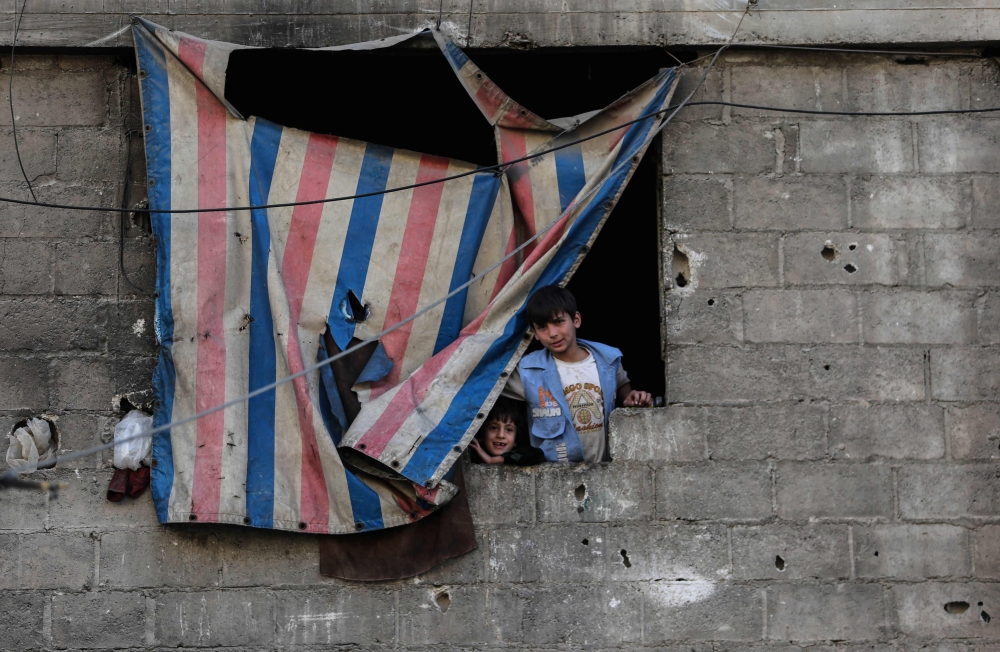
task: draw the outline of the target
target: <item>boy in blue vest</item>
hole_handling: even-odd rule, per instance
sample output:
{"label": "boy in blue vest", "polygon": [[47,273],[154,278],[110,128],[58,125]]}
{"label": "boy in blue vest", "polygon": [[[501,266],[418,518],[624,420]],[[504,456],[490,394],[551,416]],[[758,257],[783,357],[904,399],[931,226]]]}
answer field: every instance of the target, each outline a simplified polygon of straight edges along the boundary
{"label": "boy in blue vest", "polygon": [[556,285],[539,288],[527,301],[526,315],[537,339],[545,349],[527,354],[519,363],[518,373],[512,375],[503,394],[527,401],[531,445],[542,449],[548,462],[597,462],[610,460],[607,445],[608,419],[617,399],[619,405],[627,407],[652,405],[652,396],[646,392],[632,390],[629,379],[621,364],[621,351],[603,344],[577,339],[576,332],[582,322],[573,293]]}

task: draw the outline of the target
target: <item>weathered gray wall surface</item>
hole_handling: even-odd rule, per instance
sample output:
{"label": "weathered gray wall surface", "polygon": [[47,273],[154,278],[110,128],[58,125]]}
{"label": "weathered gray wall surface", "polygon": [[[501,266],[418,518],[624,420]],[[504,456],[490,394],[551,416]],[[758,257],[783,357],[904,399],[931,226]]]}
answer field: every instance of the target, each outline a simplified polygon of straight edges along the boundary
{"label": "weathered gray wall surface", "polygon": [[[0,492],[0,649],[328,649],[333,645],[396,649],[639,649],[707,652],[888,649],[968,652],[1000,649],[1000,529],[1000,354],[1000,119],[994,117],[874,118],[803,117],[704,107],[683,113],[663,135],[664,237],[670,408],[615,414],[612,465],[518,469],[472,467],[468,479],[481,548],[414,581],[361,585],[320,578],[315,537],[227,528],[158,526],[149,498],[113,505],[102,497],[111,471],[100,459],[85,459],[44,474],[69,485],[56,500],[25,492]],[[0,433],[28,414],[56,415],[65,449],[75,450],[110,438],[114,395],[147,389],[154,357],[151,297],[133,292],[116,271],[118,219],[102,215],[1,207],[0,212]],[[133,81],[111,57],[20,57],[15,84],[22,152],[41,199],[114,205],[121,200],[126,128],[136,127]],[[823,57],[731,52],[709,77],[702,97],[810,108],[895,110],[1000,106],[997,66],[993,61],[950,60],[912,66],[875,56]],[[134,226],[127,231],[126,266],[140,287],[151,287],[150,239]],[[0,109],[0,193],[25,197],[5,120]]]}
{"label": "weathered gray wall surface", "polygon": [[[28,0],[18,42],[46,46],[128,46],[132,39],[126,28],[130,13],[143,15],[163,25],[214,39],[271,47],[319,47],[393,36],[438,23],[457,41],[471,47],[637,45],[712,45],[727,41],[747,4],[746,0],[602,0],[598,1],[544,0],[356,0],[350,1],[290,0]],[[761,0],[742,27],[740,43],[923,43],[966,44],[1000,40],[1000,9],[994,0]],[[20,9],[20,1],[11,0],[3,5],[0,24],[0,45],[10,44],[14,11]]]}

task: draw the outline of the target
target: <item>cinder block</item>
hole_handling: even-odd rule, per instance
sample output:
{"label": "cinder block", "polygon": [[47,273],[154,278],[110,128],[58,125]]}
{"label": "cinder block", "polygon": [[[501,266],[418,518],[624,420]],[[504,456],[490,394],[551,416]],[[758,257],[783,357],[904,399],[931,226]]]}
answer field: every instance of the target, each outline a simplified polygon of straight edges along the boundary
{"label": "cinder block", "polygon": [[535,475],[530,471],[505,465],[466,464],[464,468],[470,508],[474,520],[478,527],[499,524],[532,523],[535,519]]}
{"label": "cinder block", "polygon": [[721,344],[738,343],[743,341],[743,303],[742,296],[734,292],[707,293],[707,298],[700,293],[679,294],[667,291],[665,299],[667,309],[666,320],[666,339],[669,344]]}
{"label": "cinder block", "polygon": [[104,348],[107,307],[97,302],[33,297],[0,299],[0,322],[5,326],[0,332],[0,350],[16,351],[20,350],[45,352],[67,350],[96,350]]}
{"label": "cinder block", "polygon": [[41,648],[46,645],[43,635],[43,620],[44,604],[49,598],[37,592],[24,592],[2,591],[0,595],[0,613],[4,614],[4,625],[3,640],[4,646],[11,650],[27,650]]}
{"label": "cinder block", "polygon": [[[57,70],[38,70],[14,76],[13,83],[14,108],[18,127],[51,126],[94,126],[104,124],[108,114],[108,88],[102,71],[98,70],[69,72]],[[11,126],[10,112],[6,111],[0,119],[0,125]],[[0,99],[9,101],[6,85]]]}
{"label": "cinder block", "polygon": [[910,283],[910,261],[905,243],[895,241],[885,234],[837,233],[803,233],[788,236],[784,242],[784,278],[789,285],[896,285]]}
{"label": "cinder block", "polygon": [[827,120],[805,121],[800,124],[800,171],[808,173],[902,173],[914,171],[910,121],[882,118],[856,118],[851,120]]}
{"label": "cinder block", "polygon": [[1000,121],[993,119],[970,119],[963,116],[954,116],[924,120],[917,124],[919,149],[920,171],[926,173],[993,172],[1000,172],[1000,139],[997,128]]}
{"label": "cinder block", "polygon": [[[107,237],[112,234],[112,219],[118,219],[118,215],[96,211],[69,210],[41,207],[6,204],[0,212],[0,237],[48,238],[59,239],[98,238]],[[33,188],[39,202],[83,206],[113,206],[120,202],[122,194],[115,183],[109,183],[79,186],[56,183]],[[3,183],[4,196],[20,199],[32,200],[22,179],[19,185],[17,181]]]}
{"label": "cinder block", "polygon": [[975,233],[977,234],[928,234],[924,237],[925,249],[927,284],[931,286],[978,287],[1000,286],[1000,238],[995,234]]}
{"label": "cinder block", "polygon": [[738,177],[734,179],[734,201],[733,208],[736,228],[740,229],[761,230],[839,230],[847,227],[848,205],[846,183],[841,176],[810,175],[803,177]]}
{"label": "cinder block", "polygon": [[95,538],[86,533],[38,533],[21,535],[21,554],[20,587],[27,589],[43,589],[47,588],[79,590],[92,588],[95,565]]}
{"label": "cinder block", "polygon": [[[99,445],[103,437],[107,436],[109,442],[113,435],[114,426],[119,419],[98,416],[82,413],[66,413],[56,418],[55,423],[60,439],[60,450],[63,454],[77,451]],[[101,453],[61,462],[57,465],[63,469],[93,469],[101,467],[103,462]],[[108,451],[113,456],[114,451]]]}
{"label": "cinder block", "polygon": [[399,642],[403,645],[473,645],[494,641],[487,613],[487,589],[476,586],[449,586],[443,587],[421,586],[410,586],[401,590],[399,596]]}
{"label": "cinder block", "polygon": [[[39,176],[54,176],[56,169],[56,131],[52,129],[23,129],[19,128],[17,132],[17,140],[23,166],[28,179],[36,183]],[[11,129],[0,129],[0,181],[14,181],[23,184],[24,178],[18,162]],[[92,160],[87,164],[93,166]]]}
{"label": "cinder block", "polygon": [[156,598],[155,638],[157,643],[164,646],[181,647],[267,645],[274,640],[276,632],[274,595],[263,589],[250,590],[240,590],[160,593]]}
{"label": "cinder block", "polygon": [[1000,525],[986,525],[971,531],[971,541],[974,572],[974,578],[1000,578]]}
{"label": "cinder block", "polygon": [[991,621],[1000,608],[1000,585],[992,583],[943,583],[926,582],[915,584],[893,586],[890,590],[896,609],[897,627],[905,635],[935,638],[956,638],[997,639],[1000,625]]}
{"label": "cinder block", "polygon": [[778,584],[767,588],[767,639],[804,641],[817,640],[872,640],[881,638],[886,632],[885,612],[881,586],[868,584],[806,585]]}
{"label": "cinder block", "polygon": [[683,582],[657,582],[643,586],[645,624],[644,633],[645,643],[654,645],[675,640],[710,640],[715,641],[738,640],[752,641],[760,639],[762,623],[762,604],[763,592],[756,587],[733,585],[702,580]]}
{"label": "cinder block", "polygon": [[743,299],[746,318],[745,337],[748,342],[848,343],[858,340],[857,315],[854,294],[847,290],[752,290],[745,293]]}
{"label": "cinder block", "polygon": [[[0,501],[0,531],[15,530],[29,530],[40,531],[45,528],[47,511],[47,496],[42,492],[16,491],[5,491],[3,497]],[[0,435],[6,435],[10,429],[5,428]]]}
{"label": "cinder block", "polygon": [[0,410],[30,410],[35,411],[46,408],[49,404],[47,387],[48,383],[48,368],[45,360],[25,357],[0,357]]}
{"label": "cinder block", "polygon": [[689,262],[691,277],[687,286],[691,291],[738,287],[772,287],[778,285],[778,241],[776,235],[764,234],[742,234],[737,238],[723,234],[700,233],[693,235],[674,235],[675,247],[687,256]]}
{"label": "cinder block", "polygon": [[968,529],[956,526],[939,524],[935,525],[889,525],[855,526],[853,531],[856,571],[858,577],[905,579],[919,580],[944,577],[965,577],[971,574],[971,560]]}
{"label": "cinder block", "polygon": [[835,459],[860,461],[872,458],[911,459],[938,459],[944,457],[944,414],[941,406],[916,404],[900,406],[875,406],[849,405],[831,408],[829,424],[829,436],[830,456]]}
{"label": "cinder block", "polygon": [[[546,646],[564,644],[574,649],[584,646],[633,646],[640,641],[643,633],[642,621],[643,599],[639,588],[630,583],[613,583],[602,585],[517,586],[490,589],[489,594],[489,609],[487,620],[496,633],[486,632],[490,641],[499,640],[508,645],[512,643],[525,643],[537,646]],[[483,626],[466,618],[468,628],[483,632]],[[464,642],[463,638],[453,637],[447,640],[453,644]],[[429,607],[425,612],[437,618]],[[645,637],[648,643],[650,634],[647,628]],[[647,626],[650,621],[647,609]]]}
{"label": "cinder block", "polygon": [[212,532],[158,529],[147,531],[110,532],[101,536],[101,585],[116,588],[186,586],[206,588],[218,586],[222,570],[222,564],[219,537]]}
{"label": "cinder block", "polygon": [[282,590],[275,601],[275,643],[282,645],[334,645],[354,643],[366,646],[377,645],[391,645],[395,637],[395,600],[392,592],[379,587],[356,586],[350,588],[301,591]]}
{"label": "cinder block", "polygon": [[[324,581],[319,572],[319,553],[318,536],[259,529],[240,528],[223,530],[218,533],[218,547],[221,558],[222,586],[233,587],[279,586],[287,585],[296,586],[319,584]],[[209,576],[216,563],[212,561],[212,566],[204,569]]]}
{"label": "cinder block", "polygon": [[665,229],[673,231],[730,230],[730,208],[732,188],[732,181],[724,176],[706,176],[668,175],[663,178],[663,217]]}
{"label": "cinder block", "polygon": [[924,395],[923,358],[922,351],[896,348],[844,346],[801,347],[786,345],[733,348],[728,347],[680,348],[672,350],[668,360],[670,402],[700,403],[704,402],[769,401],[808,399],[861,399],[879,401],[902,401],[921,400]]}
{"label": "cinder block", "polygon": [[107,501],[106,492],[112,473],[110,467],[104,469],[77,474],[69,470],[52,472],[51,479],[65,482],[67,488],[60,490],[57,497],[50,500],[49,509],[49,528],[61,529],[68,528],[86,528],[90,531],[130,530],[140,526],[159,527],[152,503],[151,492],[147,491],[135,499],[127,499],[117,503]]}
{"label": "cinder block", "polygon": [[705,440],[697,409],[677,406],[666,409],[616,409],[611,413],[609,441],[612,459],[616,461],[634,461],[658,464],[667,462],[696,461],[705,459]]}
{"label": "cinder block", "polygon": [[895,344],[971,344],[977,341],[977,317],[975,305],[976,297],[972,293],[903,291],[890,293],[878,292],[866,292],[861,295],[862,323],[865,342]]}
{"label": "cinder block", "polygon": [[888,230],[899,229],[955,229],[964,227],[971,212],[972,198],[972,182],[968,179],[924,176],[914,177],[862,177],[852,186],[851,201],[852,226],[861,229]]}
{"label": "cinder block", "polygon": [[846,65],[847,111],[900,112],[966,108],[966,82],[963,77],[967,72],[954,65],[901,65],[894,61],[886,59],[872,65]]}
{"label": "cinder block", "polygon": [[995,517],[1000,506],[1000,474],[994,464],[937,464],[905,466],[898,471],[898,493],[900,517],[907,520],[953,519],[968,517]]}
{"label": "cinder block", "polygon": [[888,518],[893,516],[893,501],[891,472],[888,466],[865,464],[832,464],[788,462],[779,464],[777,475],[777,496],[778,514],[781,519],[844,518]]}
{"label": "cinder block", "polygon": [[777,154],[775,143],[774,129],[770,123],[747,120],[741,120],[727,126],[704,123],[672,122],[663,131],[663,171],[668,174],[697,173],[707,174],[734,173],[753,175],[766,173],[773,170]]}
{"label": "cinder block", "polygon": [[140,592],[113,592],[101,591],[81,594],[56,594],[52,599],[52,641],[57,647],[118,649],[143,646],[145,634],[145,598]]}
{"label": "cinder block", "polygon": [[18,534],[0,534],[0,590],[6,591],[15,590],[19,587],[19,577],[20,537]]}
{"label": "cinder block", "polygon": [[[154,330],[155,304],[150,298],[143,300],[122,300],[108,307],[107,328],[107,344],[109,352],[134,353],[145,355],[156,355],[158,351]],[[122,284],[126,284],[123,279]]]}
{"label": "cinder block", "polygon": [[60,243],[56,250],[55,277],[55,293],[65,295],[114,295],[117,288],[118,280],[118,249],[116,243],[106,242],[76,242],[72,243]]}
{"label": "cinder block", "polygon": [[539,581],[552,583],[571,582],[599,582],[604,580],[610,548],[605,544],[608,534],[604,524],[543,526],[529,529],[521,528],[498,529],[490,532],[489,545],[489,577],[491,582],[534,582]]}
{"label": "cinder block", "polygon": [[1000,229],[1000,175],[984,175],[972,177],[972,210],[971,227],[978,230],[995,229]]}
{"label": "cinder block", "polygon": [[573,466],[549,464],[537,468],[537,521],[542,522],[614,522],[650,519],[653,509],[653,489],[652,474],[648,467],[636,463],[624,462],[611,465],[602,464]]}
{"label": "cinder block", "polygon": [[54,248],[46,241],[8,239],[0,241],[0,291],[8,295],[31,294],[47,294],[52,293],[54,273]]}
{"label": "cinder block", "polygon": [[[770,62],[764,65],[732,65],[732,96],[739,103],[813,110],[842,110],[842,73],[838,66],[825,67],[790,65],[777,65]],[[797,116],[801,115],[755,109],[732,107],[732,114],[758,116],[770,118],[777,116]]]}
{"label": "cinder block", "polygon": [[1000,293],[994,292],[987,292],[981,299],[978,304],[978,333],[979,343],[992,345],[1000,344]]}
{"label": "cinder block", "polygon": [[947,414],[947,434],[949,442],[951,457],[957,459],[1000,459],[1000,406],[993,404],[981,404],[962,407],[949,407]]}
{"label": "cinder block", "polygon": [[56,169],[60,180],[98,182],[120,179],[123,164],[124,146],[120,131],[116,129],[68,128],[60,131]]}
{"label": "cinder block", "polygon": [[674,525],[613,526],[608,529],[604,560],[608,568],[608,579],[614,581],[659,580],[676,581],[719,581],[731,578],[727,529],[720,525],[705,526],[682,524]]}
{"label": "cinder block", "polygon": [[662,520],[681,520],[690,521],[724,519],[757,520],[769,518],[772,514],[771,485],[770,470],[766,464],[754,463],[712,463],[705,465],[661,468],[656,471],[656,517]]}
{"label": "cinder block", "polygon": [[807,403],[789,405],[775,404],[764,406],[740,407],[718,407],[704,408],[707,438],[710,458],[716,460],[810,459],[819,459],[825,457],[823,408]]}
{"label": "cinder block", "polygon": [[[723,100],[724,76],[724,63],[720,60],[713,68],[692,98],[690,102],[711,101],[719,101]],[[686,107],[680,111],[673,120],[678,121],[721,120],[724,107],[717,105],[695,106]],[[694,90],[704,73],[700,70],[691,69],[687,71],[681,71],[674,94],[675,103],[686,97]]]}
{"label": "cinder block", "polygon": [[1000,356],[995,348],[980,348],[964,347],[936,350],[931,351],[931,385],[934,398],[945,400],[961,400],[994,399],[1000,389]]}
{"label": "cinder block", "polygon": [[847,526],[812,524],[805,526],[795,526],[783,524],[770,524],[761,526],[735,527],[732,531],[733,565],[735,577],[743,580],[769,579],[798,580],[816,578],[846,579],[850,576],[851,566]]}
{"label": "cinder block", "polygon": [[116,392],[116,383],[106,358],[104,356],[97,358],[59,358],[52,361],[52,374],[55,378],[54,389],[54,403],[64,409],[109,410],[112,404],[112,399]]}

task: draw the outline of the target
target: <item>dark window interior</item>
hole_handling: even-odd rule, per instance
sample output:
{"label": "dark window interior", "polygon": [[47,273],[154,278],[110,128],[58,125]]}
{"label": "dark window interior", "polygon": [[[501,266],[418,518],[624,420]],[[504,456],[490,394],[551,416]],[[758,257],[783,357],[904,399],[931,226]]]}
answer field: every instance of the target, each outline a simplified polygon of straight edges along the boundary
{"label": "dark window interior", "polygon": [[[227,76],[226,98],[245,116],[256,115],[286,126],[357,139],[484,164],[497,163],[493,131],[474,105],[433,43],[421,37],[399,47],[364,52],[314,52],[298,50],[245,50],[232,53]],[[643,161],[571,284],[584,320],[579,336],[620,347],[634,388],[664,395],[665,377],[660,344],[659,275],[657,223],[657,167],[653,151]],[[564,117],[602,108],[676,61],[661,48],[610,48],[584,50],[468,51],[470,58],[514,99],[546,118]],[[692,53],[675,52],[683,61],[694,57]]]}

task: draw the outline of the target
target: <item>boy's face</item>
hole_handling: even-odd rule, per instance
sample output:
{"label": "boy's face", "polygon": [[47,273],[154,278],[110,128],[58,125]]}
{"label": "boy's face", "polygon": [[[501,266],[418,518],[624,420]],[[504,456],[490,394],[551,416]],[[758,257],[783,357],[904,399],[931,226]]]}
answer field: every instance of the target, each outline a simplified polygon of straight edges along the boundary
{"label": "boy's face", "polygon": [[533,324],[534,337],[548,350],[554,354],[562,354],[576,347],[576,332],[581,324],[581,317],[578,311],[572,317],[565,311],[556,315],[545,325]]}
{"label": "boy's face", "polygon": [[494,419],[486,422],[483,447],[489,455],[499,456],[513,449],[516,437],[516,427],[514,423],[510,421],[502,421],[498,419]]}

